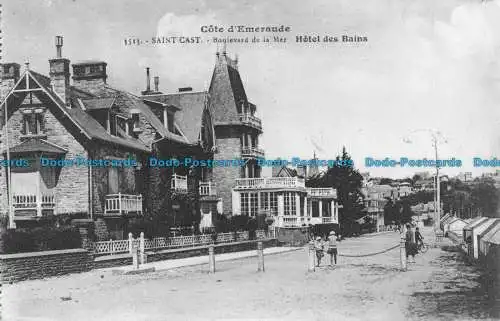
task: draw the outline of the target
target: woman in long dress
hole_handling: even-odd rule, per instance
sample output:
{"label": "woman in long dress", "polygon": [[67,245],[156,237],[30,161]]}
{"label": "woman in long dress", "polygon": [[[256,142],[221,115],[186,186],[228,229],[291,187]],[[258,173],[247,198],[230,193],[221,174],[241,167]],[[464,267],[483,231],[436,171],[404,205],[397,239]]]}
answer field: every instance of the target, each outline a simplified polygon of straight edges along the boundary
{"label": "woman in long dress", "polygon": [[[410,263],[415,263],[415,256],[418,252],[417,245],[415,241],[415,235],[411,228],[410,224],[407,224],[406,227],[407,231],[406,232],[406,239],[405,243],[406,255],[407,261]],[[412,261],[408,261],[409,256],[413,257],[412,258]]]}

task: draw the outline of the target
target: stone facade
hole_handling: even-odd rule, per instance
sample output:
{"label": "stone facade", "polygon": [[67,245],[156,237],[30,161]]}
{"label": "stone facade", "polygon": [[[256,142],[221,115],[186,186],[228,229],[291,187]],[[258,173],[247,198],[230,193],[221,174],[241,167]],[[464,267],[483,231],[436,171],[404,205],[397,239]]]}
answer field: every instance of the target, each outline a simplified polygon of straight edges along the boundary
{"label": "stone facade", "polygon": [[[100,168],[94,167],[92,171],[93,192],[92,196],[93,204],[93,214],[98,216],[104,214],[105,196],[111,193],[108,182],[110,173],[110,168]],[[139,169],[132,167],[124,167],[122,168],[117,168],[118,174],[118,189],[120,193],[126,194],[137,195],[142,193],[142,190],[139,190],[136,180],[137,176],[142,177],[142,172],[138,174]],[[135,159],[139,161],[143,157],[140,154],[127,151],[121,148],[103,145],[99,145],[93,148],[90,159]]]}
{"label": "stone facade", "polygon": [[[213,171],[213,176],[218,188],[217,190],[218,196],[222,198],[223,204],[223,212],[225,215],[232,214],[232,189],[235,185],[235,179],[242,177],[241,175],[242,169],[241,167],[215,167]],[[217,160],[228,160],[240,157],[241,151],[240,139],[237,135],[237,129],[226,127],[220,129],[216,128],[216,144],[218,147],[218,153],[213,157]]]}
{"label": "stone facade", "polygon": [[3,283],[12,282],[17,282],[30,279],[40,279],[73,273],[81,273],[93,269],[93,256],[87,250],[81,249],[70,249],[68,250],[62,250],[39,252],[0,255],[0,270],[1,280]]}
{"label": "stone facade", "polygon": [[[242,158],[242,149],[244,146],[249,147],[257,147],[258,143],[258,137],[261,133],[261,131],[242,122],[240,118],[240,114],[245,113],[253,115],[256,107],[248,101],[238,69],[238,61],[227,56],[226,52],[218,53],[209,91],[213,113],[217,151],[218,151],[214,156],[215,159],[224,160]],[[244,168],[236,167],[219,167],[214,169],[213,178],[218,187],[218,192],[223,202],[223,211],[225,215],[232,214],[232,189],[235,185],[235,180],[239,178],[250,177],[260,177],[260,172],[255,165],[255,157],[249,157],[246,162],[255,169],[252,171]],[[254,172],[250,175],[249,176],[249,172]]]}
{"label": "stone facade", "polygon": [[[89,208],[88,199],[89,188],[87,167],[68,166],[61,168],[56,185],[54,189],[54,194],[57,204],[54,214],[65,214],[77,212],[88,212]],[[44,122],[44,137],[48,142],[53,143],[67,150],[66,159],[72,159],[78,156],[86,158],[88,157],[86,150],[66,129],[54,116],[47,108],[43,116]],[[23,116],[19,108],[10,117],[8,123],[9,146],[12,147],[18,145],[26,138],[21,135],[23,123]],[[3,166],[0,184],[1,194],[1,207],[5,214],[5,210],[7,207],[7,193],[6,168]],[[6,149],[3,129],[0,134],[2,138],[0,145],[2,151]],[[12,160],[21,156],[11,155]]]}

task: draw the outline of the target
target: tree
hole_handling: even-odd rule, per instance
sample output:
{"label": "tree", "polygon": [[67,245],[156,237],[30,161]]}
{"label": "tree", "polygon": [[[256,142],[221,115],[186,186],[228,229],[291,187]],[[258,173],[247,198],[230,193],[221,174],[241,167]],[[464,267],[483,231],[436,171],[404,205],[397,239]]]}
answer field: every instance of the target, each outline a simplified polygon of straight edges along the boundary
{"label": "tree", "polygon": [[456,213],[461,217],[469,217],[481,214],[487,216],[494,217],[498,217],[499,213],[497,212],[498,206],[499,192],[491,178],[476,178],[472,183],[465,183],[458,179],[452,179],[447,182],[447,188],[442,189],[442,194],[443,208],[445,213]]}
{"label": "tree", "polygon": [[497,210],[498,204],[498,192],[491,179],[477,179],[471,193],[471,201],[474,206],[480,210],[483,215],[487,216],[494,217],[498,216]]}
{"label": "tree", "polygon": [[388,202],[385,204],[384,209],[384,221],[386,224],[394,222],[399,222],[399,216],[395,206],[395,203],[391,200],[393,199],[388,199]]}
{"label": "tree", "polygon": [[306,185],[309,187],[334,187],[337,191],[338,202],[344,207],[339,210],[339,214],[341,233],[348,235],[355,229],[356,222],[363,214],[364,206],[363,202],[364,196],[361,192],[363,177],[354,167],[348,166],[342,166],[338,165],[352,162],[351,156],[349,155],[344,147],[341,155],[336,157],[336,166],[330,167],[324,175],[307,181]]}
{"label": "tree", "polygon": [[416,183],[416,182],[421,180],[424,178],[421,175],[417,174],[413,175],[413,176],[411,180],[412,181],[412,185]]}

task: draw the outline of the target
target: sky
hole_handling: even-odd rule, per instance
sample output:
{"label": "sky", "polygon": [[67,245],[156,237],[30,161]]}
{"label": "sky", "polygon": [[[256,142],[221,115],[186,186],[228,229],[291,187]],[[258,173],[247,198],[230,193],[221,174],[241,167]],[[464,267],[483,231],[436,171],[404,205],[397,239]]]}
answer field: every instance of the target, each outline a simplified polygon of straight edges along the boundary
{"label": "sky", "polygon": [[[477,175],[486,170],[472,167],[472,157],[487,159],[500,156],[500,136],[497,129],[500,122],[500,1],[439,0],[314,0],[305,2],[296,0],[265,1],[203,0],[170,1],[26,0],[6,0],[3,12],[4,60],[22,63],[28,59],[32,69],[48,75],[48,59],[55,55],[54,40],[55,35],[64,35],[63,55],[72,61],[98,59],[108,62],[109,84],[136,93],[145,89],[145,67],[151,67],[152,76],[160,76],[160,91],[175,92],[179,87],[192,86],[196,91],[208,88],[215,61],[215,43],[125,46],[123,41],[128,37],[147,39],[156,36],[199,36],[210,40],[214,34],[200,33],[201,26],[215,25],[225,27],[236,24],[250,26],[284,25],[291,27],[287,43],[253,44],[227,44],[227,51],[230,56],[238,55],[239,68],[249,100],[256,104],[265,130],[260,142],[268,159],[298,157],[309,158],[315,153],[319,159],[334,159],[344,146],[352,156],[356,167],[375,176],[404,177],[433,168],[365,168],[365,157],[378,159],[407,157],[411,159],[435,158],[430,131],[439,131],[443,138],[439,148],[439,159],[462,159],[462,168],[446,168],[441,171],[450,175],[470,171]],[[369,41],[362,43],[295,43],[295,35],[365,36]],[[219,37],[247,35],[223,33]]]}

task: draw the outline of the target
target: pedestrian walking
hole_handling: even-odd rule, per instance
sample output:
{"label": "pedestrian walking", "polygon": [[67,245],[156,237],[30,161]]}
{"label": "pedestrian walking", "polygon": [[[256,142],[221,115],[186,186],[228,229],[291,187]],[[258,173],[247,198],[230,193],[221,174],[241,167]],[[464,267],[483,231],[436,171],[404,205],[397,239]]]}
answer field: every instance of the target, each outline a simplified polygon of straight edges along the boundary
{"label": "pedestrian walking", "polygon": [[422,247],[424,242],[423,241],[424,237],[422,235],[419,230],[419,227],[416,227],[415,236],[415,238],[418,248]]}
{"label": "pedestrian walking", "polygon": [[[406,254],[407,261],[410,263],[415,263],[415,256],[417,253],[417,246],[415,240],[415,235],[411,228],[410,224],[407,224],[406,227],[407,231],[406,232],[405,244]],[[408,261],[409,256],[413,257],[412,258],[412,261]]]}
{"label": "pedestrian walking", "polygon": [[331,231],[328,238],[328,248],[327,252],[330,256],[330,265],[332,266],[337,264],[337,257],[338,253],[337,246],[337,237],[335,232],[333,231]]}
{"label": "pedestrian walking", "polygon": [[321,260],[324,255],[324,245],[322,240],[321,237],[318,236],[316,239],[315,243],[315,247],[317,260],[317,265],[319,268],[321,261]]}

